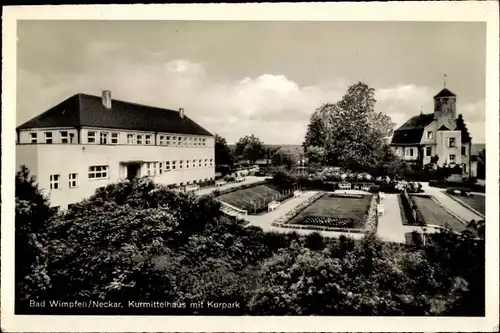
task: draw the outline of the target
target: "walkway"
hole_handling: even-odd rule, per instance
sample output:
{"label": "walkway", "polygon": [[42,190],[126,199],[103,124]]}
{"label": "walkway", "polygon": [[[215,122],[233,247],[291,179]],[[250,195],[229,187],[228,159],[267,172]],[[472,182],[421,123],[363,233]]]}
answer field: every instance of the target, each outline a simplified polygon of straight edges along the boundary
{"label": "walkway", "polygon": [[389,242],[404,243],[406,242],[405,235],[406,232],[410,232],[406,228],[402,223],[401,212],[398,199],[398,194],[385,194],[385,198],[381,202],[384,207],[384,215],[379,217],[378,226],[376,235],[382,240]]}
{"label": "walkway", "polygon": [[447,209],[457,216],[462,219],[467,223],[474,219],[474,220],[478,221],[483,219],[483,218],[462,205],[451,198],[445,193],[445,189],[438,188],[429,186],[426,182],[422,184],[422,188],[426,194],[432,195],[436,199]]}
{"label": "walkway", "polygon": [[232,188],[238,187],[263,181],[267,179],[266,177],[248,176],[246,176],[244,181],[243,182],[235,183],[228,183],[228,184],[217,187],[214,186],[212,187],[203,188],[195,192],[196,194],[201,196],[203,195],[207,195],[211,193],[216,190],[222,191],[225,190]]}
{"label": "walkway", "polygon": [[325,237],[334,237],[338,238],[342,235],[356,239],[360,239],[364,237],[364,234],[354,233],[349,233],[329,231],[321,231],[302,229],[285,228],[275,227],[271,225],[272,222],[285,215],[295,207],[299,205],[317,193],[316,191],[306,191],[299,197],[290,199],[281,204],[278,208],[271,212],[269,212],[259,215],[249,215],[244,218],[251,223],[246,226],[256,226],[262,228],[266,232],[288,233],[295,232],[302,235],[305,235],[317,232]]}

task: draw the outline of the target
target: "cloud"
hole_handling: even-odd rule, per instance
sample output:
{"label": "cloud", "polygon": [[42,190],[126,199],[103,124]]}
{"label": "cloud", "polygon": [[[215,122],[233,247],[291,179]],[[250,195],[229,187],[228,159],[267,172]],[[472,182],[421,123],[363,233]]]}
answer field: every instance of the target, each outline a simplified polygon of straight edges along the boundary
{"label": "cloud", "polygon": [[[113,98],[173,109],[185,108],[186,114],[212,132],[222,134],[230,143],[247,134],[254,134],[267,143],[300,144],[303,140],[310,115],[324,102],[337,102],[346,91],[348,84],[344,79],[335,79],[310,85],[302,85],[285,75],[264,73],[255,77],[244,77],[236,80],[218,76],[208,72],[206,64],[185,59],[172,59],[167,52],[129,54],[119,57],[123,53],[118,45],[94,44],[86,59],[86,70],[76,73],[60,73],[44,77],[21,69],[18,73],[18,123],[25,121],[77,92],[98,94],[105,89],[112,90]],[[424,104],[424,112],[432,112],[432,101],[433,91],[429,87],[413,85],[400,85],[393,87],[384,87],[376,89],[377,110],[389,114],[398,126],[420,111],[420,106]],[[481,106],[480,102],[463,106],[464,117],[473,116]],[[473,129],[472,135],[483,132]]]}

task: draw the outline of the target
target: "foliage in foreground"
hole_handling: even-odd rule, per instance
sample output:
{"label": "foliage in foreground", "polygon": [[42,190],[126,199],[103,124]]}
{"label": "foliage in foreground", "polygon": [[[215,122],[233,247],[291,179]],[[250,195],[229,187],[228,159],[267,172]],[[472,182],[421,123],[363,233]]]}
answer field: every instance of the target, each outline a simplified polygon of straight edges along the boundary
{"label": "foliage in foreground", "polygon": [[[139,301],[204,302],[239,302],[242,308],[222,311],[213,308],[211,314],[300,315],[420,315],[428,314],[477,315],[484,313],[484,242],[449,234],[438,234],[423,245],[412,248],[380,242],[373,234],[358,242],[342,237],[338,240],[324,238],[318,234],[301,237],[295,233],[285,234],[265,233],[259,228],[252,227],[244,228],[221,216],[218,203],[210,199],[172,192],[145,179],[111,185],[97,191],[95,195],[63,213],[51,217],[47,204],[25,173],[18,176],[17,200],[25,202],[16,209],[16,251],[26,247],[31,252],[16,252],[16,275],[19,306],[23,299],[44,298],[67,300]],[[30,243],[35,235],[37,247]]]}

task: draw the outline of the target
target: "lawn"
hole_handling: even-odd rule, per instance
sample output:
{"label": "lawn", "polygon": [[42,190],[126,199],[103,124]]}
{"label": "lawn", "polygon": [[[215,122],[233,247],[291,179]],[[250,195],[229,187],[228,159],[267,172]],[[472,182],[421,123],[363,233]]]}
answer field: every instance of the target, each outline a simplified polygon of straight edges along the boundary
{"label": "lawn", "polygon": [[425,196],[412,195],[411,197],[421,213],[424,219],[427,224],[437,225],[443,227],[450,226],[448,227],[455,231],[461,232],[467,228],[457,219],[452,215],[445,210],[437,203],[430,198]]}
{"label": "lawn", "polygon": [[351,228],[364,228],[365,219],[370,203],[371,195],[363,195],[362,198],[350,198],[330,197],[327,193],[325,195],[306,208],[293,218],[289,223],[294,224],[308,224],[325,226]]}
{"label": "lawn", "polygon": [[233,206],[246,210],[250,213],[252,213],[254,209],[254,205],[251,201],[256,202],[257,209],[261,208],[266,207],[269,202],[276,199],[279,194],[283,190],[277,187],[272,184],[260,184],[252,187],[234,191],[226,194],[220,195],[217,199]]}
{"label": "lawn", "polygon": [[471,196],[452,196],[455,198],[463,202],[474,209],[479,212],[483,215],[485,215],[485,196],[473,195]]}

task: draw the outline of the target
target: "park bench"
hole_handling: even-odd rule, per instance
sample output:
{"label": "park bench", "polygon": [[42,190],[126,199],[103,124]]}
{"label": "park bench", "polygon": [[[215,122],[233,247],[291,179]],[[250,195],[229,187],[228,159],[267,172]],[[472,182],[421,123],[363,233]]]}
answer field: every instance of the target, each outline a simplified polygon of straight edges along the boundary
{"label": "park bench", "polygon": [[340,189],[345,190],[350,190],[351,188],[351,184],[349,183],[340,183],[339,186]]}
{"label": "park bench", "polygon": [[302,191],[301,190],[297,190],[293,192],[294,199],[295,198],[296,198],[302,195]]}
{"label": "park bench", "polygon": [[272,211],[277,208],[280,204],[278,201],[271,201],[268,205],[268,211]]}
{"label": "park bench", "polygon": [[380,204],[376,206],[378,207],[377,208],[378,216],[383,216],[385,212],[384,206]]}

